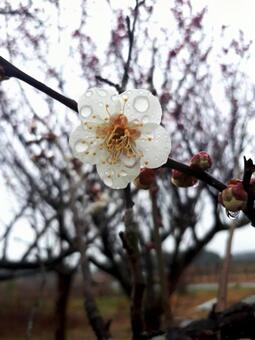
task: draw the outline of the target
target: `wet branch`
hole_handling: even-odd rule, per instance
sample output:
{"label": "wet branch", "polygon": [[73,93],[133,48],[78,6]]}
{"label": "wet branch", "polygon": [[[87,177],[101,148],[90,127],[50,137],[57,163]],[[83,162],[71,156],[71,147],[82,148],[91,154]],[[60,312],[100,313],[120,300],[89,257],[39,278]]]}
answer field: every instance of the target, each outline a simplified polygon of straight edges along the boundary
{"label": "wet branch", "polygon": [[78,112],[77,102],[59,93],[47,86],[41,82],[30,76],[16,67],[12,64],[0,56],[0,79],[16,78],[26,83],[56,100],[60,102],[66,106],[74,111]]}

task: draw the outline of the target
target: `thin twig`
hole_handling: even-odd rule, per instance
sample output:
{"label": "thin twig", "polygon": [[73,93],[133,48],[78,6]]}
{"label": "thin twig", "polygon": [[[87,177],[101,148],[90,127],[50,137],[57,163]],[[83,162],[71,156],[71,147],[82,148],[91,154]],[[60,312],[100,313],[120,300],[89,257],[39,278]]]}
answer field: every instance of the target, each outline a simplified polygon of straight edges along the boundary
{"label": "thin twig", "polygon": [[123,244],[123,248],[126,250],[129,260],[131,269],[132,281],[131,303],[130,312],[131,316],[132,336],[132,340],[140,340],[143,329],[143,298],[145,286],[144,280],[141,268],[140,259],[141,255],[140,254],[138,243],[138,234],[137,225],[134,219],[133,212],[133,208],[128,208],[130,209],[126,209],[124,223],[125,221],[125,232],[122,232],[119,234]]}
{"label": "thin twig", "polygon": [[95,77],[97,81],[105,83],[109,85],[110,86],[114,87],[117,91],[118,93],[122,92],[120,90],[120,86],[118,84],[114,83],[108,79],[102,77],[98,75],[95,76]]}
{"label": "thin twig", "polygon": [[125,90],[128,82],[129,76],[129,70],[131,62],[133,49],[134,44],[135,30],[139,12],[139,7],[145,3],[145,1],[138,2],[140,1],[136,0],[136,5],[134,9],[134,14],[132,27],[131,29],[130,17],[126,17],[127,30],[129,42],[129,46],[128,55],[127,59],[124,65],[124,71],[122,79],[120,88],[120,92],[126,91]]}
{"label": "thin twig", "polygon": [[159,221],[161,218],[159,208],[157,202],[157,192],[158,190],[156,182],[150,189],[150,195],[152,207],[152,216],[153,220],[154,238],[155,246],[157,261],[157,268],[159,276],[159,280],[161,288],[161,304],[163,308],[164,312],[164,324],[165,328],[170,327],[172,320],[172,315],[169,302],[169,295],[167,291],[167,279],[165,269],[165,263],[163,254],[162,249],[162,245],[159,228]]}
{"label": "thin twig", "polygon": [[66,106],[74,111],[78,112],[78,107],[76,101],[64,96],[42,83],[37,80],[19,69],[9,62],[2,57],[0,55],[0,65],[2,77],[9,78],[13,77],[23,81],[54,99],[60,102]]}

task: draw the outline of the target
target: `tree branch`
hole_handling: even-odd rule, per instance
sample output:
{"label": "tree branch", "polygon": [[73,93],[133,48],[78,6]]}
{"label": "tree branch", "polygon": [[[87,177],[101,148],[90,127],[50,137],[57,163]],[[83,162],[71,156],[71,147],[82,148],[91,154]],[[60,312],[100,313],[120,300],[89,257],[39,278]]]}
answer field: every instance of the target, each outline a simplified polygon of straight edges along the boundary
{"label": "tree branch", "polygon": [[76,101],[73,100],[67,97],[66,97],[52,89],[41,82],[30,76],[16,67],[12,64],[0,56],[1,77],[8,78],[12,78],[10,77],[16,78],[26,83],[56,100],[60,102],[66,106],[74,111],[78,112],[78,107]]}

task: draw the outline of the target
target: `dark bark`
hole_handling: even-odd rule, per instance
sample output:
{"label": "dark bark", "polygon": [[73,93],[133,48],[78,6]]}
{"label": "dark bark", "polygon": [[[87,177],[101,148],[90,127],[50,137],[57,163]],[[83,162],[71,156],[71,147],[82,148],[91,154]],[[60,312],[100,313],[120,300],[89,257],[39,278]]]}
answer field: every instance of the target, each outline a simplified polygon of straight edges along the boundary
{"label": "dark bark", "polygon": [[134,219],[132,207],[128,209],[126,209],[124,221],[125,221],[125,232],[121,232],[119,234],[123,244],[123,248],[126,250],[131,268],[132,284],[131,301],[130,312],[132,332],[132,340],[140,340],[142,332],[144,327],[143,312],[143,298],[144,294],[145,286],[141,265],[141,254],[138,246],[139,241],[137,233],[138,228],[136,223]]}
{"label": "dark bark", "polygon": [[191,324],[184,328],[170,329],[165,338],[169,340],[185,339],[187,340],[192,339],[203,340],[201,339],[219,340],[217,339],[226,340],[232,340],[244,338],[255,339],[255,317],[254,313],[255,309],[255,305],[250,305],[243,303],[239,303],[232,306],[223,312],[221,313],[216,313],[212,312],[207,319],[203,319],[194,321]]}
{"label": "dark bark", "polygon": [[56,275],[57,275],[57,292],[55,310],[55,340],[65,340],[66,338],[67,315],[67,309],[71,286],[74,273],[69,271],[63,272],[65,271],[58,271]]}
{"label": "dark bark", "polygon": [[146,331],[150,333],[159,329],[161,325],[161,318],[163,311],[161,301],[159,296],[155,288],[154,278],[153,261],[151,252],[148,249],[144,255],[146,271],[146,286],[144,302],[144,319],[145,327]]}

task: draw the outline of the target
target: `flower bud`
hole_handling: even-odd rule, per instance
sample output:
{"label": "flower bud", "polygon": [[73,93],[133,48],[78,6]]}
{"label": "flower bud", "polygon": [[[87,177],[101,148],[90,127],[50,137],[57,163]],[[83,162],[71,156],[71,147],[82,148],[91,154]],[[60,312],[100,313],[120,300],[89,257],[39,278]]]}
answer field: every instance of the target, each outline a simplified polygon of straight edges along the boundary
{"label": "flower bud", "polygon": [[191,158],[190,165],[191,167],[196,168],[203,170],[205,170],[209,169],[212,165],[212,161],[210,156],[207,152],[203,151],[200,151]]}
{"label": "flower bud", "polygon": [[226,189],[223,190],[219,195],[219,202],[228,210],[232,212],[236,212],[241,210],[245,208],[246,206],[248,196],[247,193],[244,188],[243,185],[242,181],[237,179],[233,179],[229,181],[229,182]]}
{"label": "flower bud", "polygon": [[139,175],[134,181],[134,182],[137,188],[140,189],[148,190],[150,187],[155,181],[156,170],[154,169],[142,168]]}
{"label": "flower bud", "polygon": [[197,183],[197,179],[195,177],[191,176],[188,175],[178,170],[173,169],[172,172],[171,182],[176,186],[179,187],[189,187],[194,185]]}

